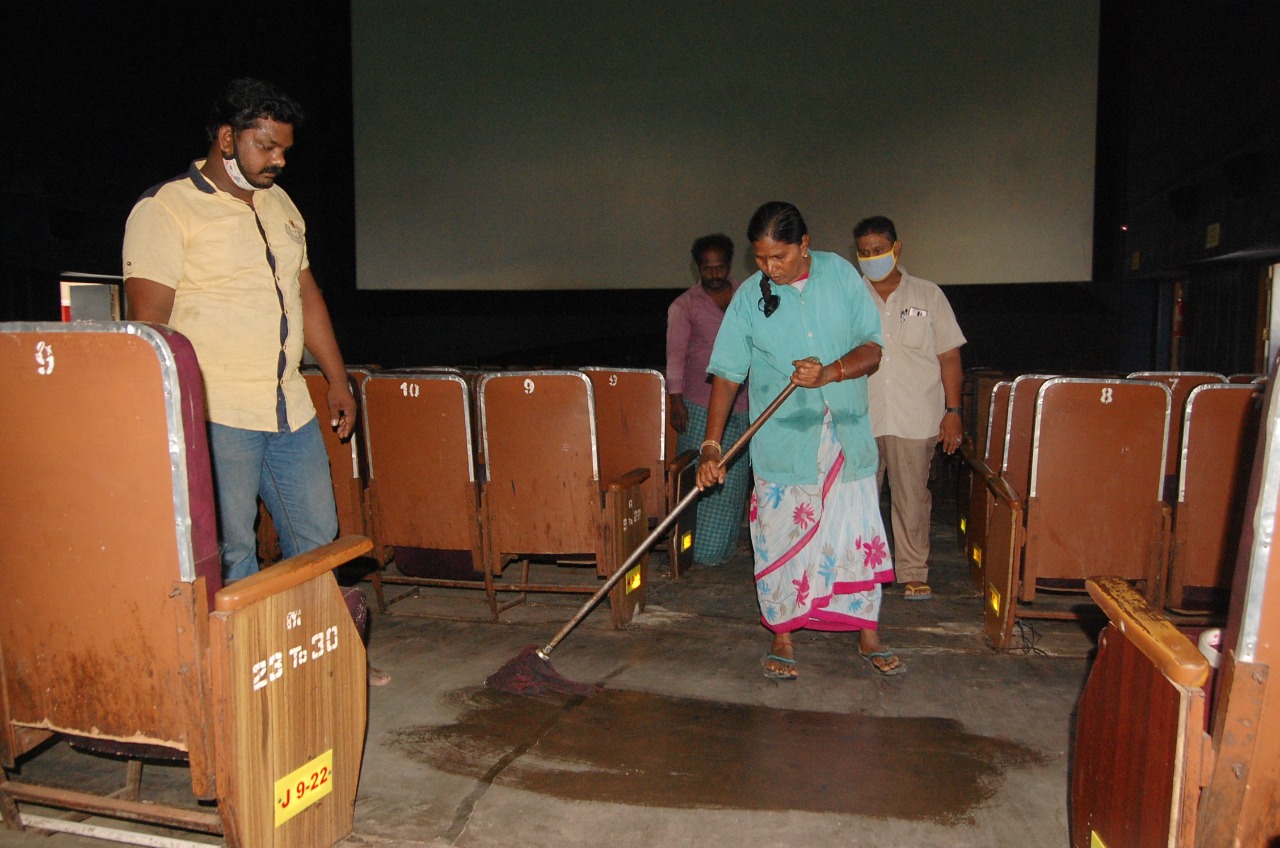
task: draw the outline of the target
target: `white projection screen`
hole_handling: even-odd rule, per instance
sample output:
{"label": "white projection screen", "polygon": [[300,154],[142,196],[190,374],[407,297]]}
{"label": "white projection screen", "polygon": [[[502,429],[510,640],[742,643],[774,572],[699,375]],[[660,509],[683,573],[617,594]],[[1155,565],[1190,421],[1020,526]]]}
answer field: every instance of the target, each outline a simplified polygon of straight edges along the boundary
{"label": "white projection screen", "polygon": [[788,200],[801,208],[814,247],[851,256],[852,224],[868,215],[885,214],[897,223],[906,269],[942,284],[1087,281],[1091,273],[1099,0],[857,0],[792,4],[765,2],[413,2],[409,0],[352,0],[358,289],[603,289],[683,287],[692,283],[688,249],[696,235],[724,231],[737,243],[736,278],[754,271],[744,235],[750,214],[765,200]]}

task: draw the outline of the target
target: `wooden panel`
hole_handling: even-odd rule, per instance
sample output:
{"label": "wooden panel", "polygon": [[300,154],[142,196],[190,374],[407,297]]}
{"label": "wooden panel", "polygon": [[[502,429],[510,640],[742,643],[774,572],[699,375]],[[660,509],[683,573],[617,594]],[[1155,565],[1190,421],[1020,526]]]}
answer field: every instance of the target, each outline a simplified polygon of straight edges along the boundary
{"label": "wooden panel", "polygon": [[[333,576],[325,572],[301,584],[228,613],[211,615],[211,646],[218,714],[218,803],[232,813],[227,824],[242,845],[298,848],[331,845],[350,834],[366,724],[366,655]],[[303,803],[330,785],[330,792],[277,827],[275,815],[277,804],[298,804],[298,780],[304,781]],[[315,766],[278,791],[276,782],[313,762]],[[332,764],[327,772],[319,762],[327,756]]]}
{"label": "wooden panel", "polygon": [[[680,514],[671,525],[667,541],[668,560],[672,579],[679,579],[692,563],[692,552],[696,534],[696,509],[692,505]],[[670,513],[696,485],[696,455],[694,451],[686,451],[667,464],[666,473],[667,504],[663,515]]]}
{"label": "wooden panel", "polygon": [[980,592],[984,592],[983,563],[988,523],[993,501],[986,479],[997,473],[1002,456],[1008,410],[1008,402],[1012,386],[1012,382],[998,381],[992,386],[986,430],[985,451],[979,451],[976,458],[975,472],[971,478],[966,525],[965,547],[966,557],[969,564],[971,584]]}
{"label": "wooden panel", "polygon": [[[0,640],[9,720],[19,724],[186,749],[185,685],[197,675],[184,676],[183,659],[199,654],[194,626],[175,635],[174,622],[190,615],[190,597],[173,596],[174,583],[180,579],[179,546],[191,540],[179,537],[163,379],[157,352],[143,335],[114,332],[4,332],[0,332],[0,375],[6,397],[20,413],[0,420],[0,516],[0,561],[28,566],[0,568]],[[181,431],[172,437],[177,445],[185,443]]]}
{"label": "wooden panel", "polygon": [[984,634],[993,648],[1000,649],[1009,647],[1016,613],[1023,521],[1021,504],[1011,491],[998,478],[991,483],[996,490],[986,536],[986,546],[982,558],[983,564]]}
{"label": "wooden panel", "polygon": [[1177,504],[1174,521],[1175,538],[1169,579],[1168,604],[1172,609],[1192,610],[1225,609],[1244,519],[1244,505],[1260,415],[1261,394],[1251,385],[1209,384],[1196,387],[1188,398],[1184,418]]}
{"label": "wooden panel", "polygon": [[598,546],[597,526],[603,503],[594,451],[594,413],[590,382],[582,373],[552,372],[517,372],[485,376],[481,384],[481,414],[486,456],[485,523],[490,540],[490,557],[519,552],[580,553],[595,551]]}
{"label": "wooden panel", "polygon": [[1156,574],[1165,542],[1163,536],[1163,457],[1170,393],[1161,383],[1057,378],[1046,382],[1040,390],[1033,446],[1033,468],[1030,482],[1022,598],[1034,597],[1034,580],[1047,578],[1081,580],[1099,573],[1143,580]]}
{"label": "wooden panel", "polygon": [[[645,500],[640,486],[633,485],[623,488],[612,486],[606,495],[607,520],[604,529],[604,539],[607,559],[601,571],[607,577],[624,565],[648,534],[648,524],[644,510]],[[615,627],[625,627],[636,613],[643,610],[646,602],[648,579],[648,553],[644,552],[628,569],[629,574],[612,589],[609,595],[612,617]]]}
{"label": "wooden panel", "polygon": [[667,509],[663,470],[667,422],[665,381],[661,373],[653,370],[629,369],[582,368],[592,383],[596,417],[600,475],[602,480],[613,480],[639,467],[650,470],[650,477],[643,487],[647,514],[651,516],[665,515]]}
{"label": "wooden panel", "polygon": [[1198,688],[1186,688],[1170,682],[1115,623],[1102,631],[1096,657],[1079,704],[1072,781],[1072,848],[1092,848],[1094,835],[1111,848],[1165,848],[1170,845],[1189,846],[1194,835],[1193,800],[1199,795],[1198,769],[1204,722],[1204,692]]}
{"label": "wooden panel", "polygon": [[467,382],[460,376],[413,371],[369,376],[363,385],[365,424],[371,471],[371,510],[376,540],[381,545],[479,552],[478,485],[471,446],[470,394]]}

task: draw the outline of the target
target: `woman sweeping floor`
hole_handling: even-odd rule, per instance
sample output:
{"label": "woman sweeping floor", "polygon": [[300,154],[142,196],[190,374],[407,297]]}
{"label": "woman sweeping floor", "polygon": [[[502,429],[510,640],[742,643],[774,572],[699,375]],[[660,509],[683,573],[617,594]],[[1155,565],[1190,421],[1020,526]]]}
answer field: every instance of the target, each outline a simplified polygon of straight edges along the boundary
{"label": "woman sweeping floor", "polygon": [[883,647],[877,630],[882,584],[894,579],[875,487],[877,451],[869,424],[865,376],[879,366],[881,346],[879,315],[849,262],[834,254],[811,251],[804,218],[792,204],[774,201],[758,208],[747,229],[760,271],[744,282],[730,303],[708,366],[714,377],[698,477],[701,489],[724,481],[720,442],[734,395],[750,373],[749,398],[752,418],[790,381],[801,387],[759,432],[749,447],[756,475],[751,510],[756,585],[763,625],[773,633],[770,649],[761,663],[767,677],[788,680],[798,676],[792,633],[800,628],[859,632],[858,655],[883,675],[906,671],[899,658]]}

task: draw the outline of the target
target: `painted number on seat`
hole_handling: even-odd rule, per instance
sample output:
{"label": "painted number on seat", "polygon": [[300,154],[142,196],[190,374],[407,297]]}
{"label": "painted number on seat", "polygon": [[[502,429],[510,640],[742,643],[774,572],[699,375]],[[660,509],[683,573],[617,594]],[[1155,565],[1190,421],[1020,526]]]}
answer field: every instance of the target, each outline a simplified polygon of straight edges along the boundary
{"label": "painted number on seat", "polygon": [[[286,670],[299,668],[310,661],[315,661],[337,650],[339,646],[339,632],[337,626],[331,626],[326,629],[315,633],[300,645],[296,645],[284,651],[276,651],[264,659],[252,664],[252,691],[261,690],[283,677]],[[291,629],[300,623],[300,614],[296,621],[286,618],[292,623],[287,625],[287,629]],[[287,654],[289,659],[288,663],[284,662]]]}
{"label": "painted number on seat", "polygon": [[1101,403],[1106,404],[1112,403],[1113,399],[1113,389],[1110,387],[1104,387],[1101,391]]}
{"label": "painted number on seat", "polygon": [[523,382],[524,393],[528,395],[533,393],[535,389],[535,384],[532,379],[526,378]]}
{"label": "painted number on seat", "polygon": [[280,826],[330,793],[333,786],[333,750],[329,749],[319,756],[287,775],[275,781],[274,788],[275,813],[274,818],[275,828]]}
{"label": "painted number on seat", "polygon": [[35,359],[37,366],[37,373],[43,376],[51,375],[55,366],[55,357],[53,351],[52,345],[45,341],[41,341],[36,344]]}
{"label": "painted number on seat", "polygon": [[406,397],[419,397],[420,391],[419,384],[407,382],[401,382],[400,387],[402,394]]}

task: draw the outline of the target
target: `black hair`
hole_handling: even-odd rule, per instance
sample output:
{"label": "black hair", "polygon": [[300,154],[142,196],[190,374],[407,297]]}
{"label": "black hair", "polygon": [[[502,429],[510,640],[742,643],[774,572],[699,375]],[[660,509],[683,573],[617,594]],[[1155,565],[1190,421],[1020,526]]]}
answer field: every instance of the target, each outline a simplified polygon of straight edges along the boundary
{"label": "black hair", "polygon": [[771,201],[759,207],[749,221],[747,233],[748,241],[753,243],[763,238],[768,237],[775,241],[787,244],[800,244],[804,236],[808,234],[807,227],[799,210],[792,204],[781,201]]}
{"label": "black hair", "polygon": [[884,235],[892,242],[898,242],[896,229],[892,221],[884,216],[871,216],[858,222],[853,229],[853,238],[857,239],[870,234]]}
{"label": "black hair", "polygon": [[723,253],[727,262],[731,263],[734,252],[734,245],[731,239],[726,235],[717,233],[700,237],[695,240],[691,249],[691,254],[695,264],[701,264],[703,255],[710,250],[718,250]]}
{"label": "black hair", "polygon": [[[759,207],[749,221],[747,232],[748,241],[752,243],[766,237],[785,244],[799,244],[808,233],[806,224],[799,210],[792,204],[781,201],[771,201]],[[760,281],[761,297],[758,303],[759,307],[766,317],[770,317],[780,304],[780,297],[771,290],[769,277],[762,270],[762,276]]]}
{"label": "black hair", "polygon": [[210,142],[215,140],[220,126],[227,125],[239,132],[251,127],[255,121],[264,118],[297,127],[304,121],[304,115],[299,104],[276,86],[255,78],[240,78],[230,82],[214,104],[207,127]]}

